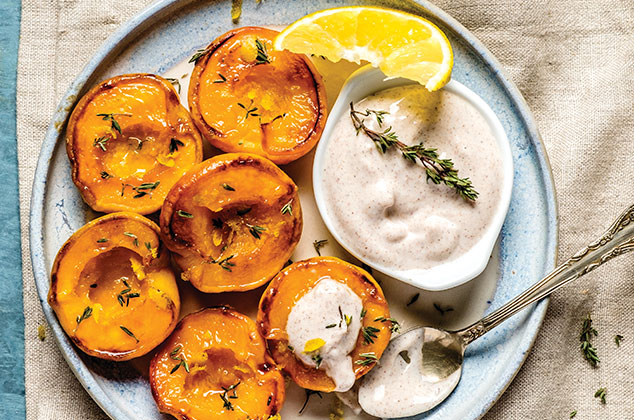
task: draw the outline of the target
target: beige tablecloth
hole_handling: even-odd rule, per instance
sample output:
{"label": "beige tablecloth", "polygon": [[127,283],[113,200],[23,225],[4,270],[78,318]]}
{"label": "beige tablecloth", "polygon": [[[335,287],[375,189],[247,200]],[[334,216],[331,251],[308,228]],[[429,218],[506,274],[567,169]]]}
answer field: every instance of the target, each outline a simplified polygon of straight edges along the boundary
{"label": "beige tablecloth", "polygon": [[[560,204],[560,256],[569,256],[605,227],[621,210],[634,201],[634,137],[634,3],[630,0],[439,0],[435,2],[474,33],[501,62],[511,80],[517,84],[534,113],[551,160]],[[23,0],[18,77],[18,136],[24,277],[27,419],[102,419],[107,418],[85,392],[66,365],[53,339],[42,342],[37,338],[37,325],[46,324],[34,288],[28,247],[28,217],[31,186],[37,158],[47,125],[63,93],[101,43],[122,23],[148,4],[151,0]],[[634,257],[628,255],[554,295],[544,324],[531,355],[508,390],[485,418],[489,420],[512,419],[567,419],[573,410],[578,410],[577,419],[634,419],[634,370],[632,362],[634,351]],[[581,319],[591,312],[599,335],[595,340],[602,363],[594,370],[580,357],[578,335]],[[607,387],[607,405],[602,405],[592,396],[598,387]],[[625,337],[619,349],[612,340],[616,333]]]}

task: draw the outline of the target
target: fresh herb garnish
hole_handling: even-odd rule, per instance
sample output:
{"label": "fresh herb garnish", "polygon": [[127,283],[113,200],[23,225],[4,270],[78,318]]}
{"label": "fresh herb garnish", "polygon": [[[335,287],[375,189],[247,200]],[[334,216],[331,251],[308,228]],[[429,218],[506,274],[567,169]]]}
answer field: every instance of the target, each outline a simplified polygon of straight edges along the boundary
{"label": "fresh herb garnish", "polygon": [[101,238],[96,241],[98,243],[104,243],[108,241],[108,239],[106,238]]}
{"label": "fresh herb garnish", "polygon": [[255,40],[255,41],[257,52],[256,61],[256,65],[261,64],[266,64],[271,62],[271,61],[267,53],[267,50],[265,45],[258,39]]}
{"label": "fresh herb garnish", "polygon": [[285,215],[286,214],[292,215],[292,201],[294,200],[291,200],[283,206],[281,210],[281,214]]}
{"label": "fresh herb garnish", "polygon": [[397,134],[389,127],[381,132],[369,129],[364,123],[363,117],[367,117],[374,113],[380,126],[382,122],[382,116],[387,112],[383,111],[366,110],[365,113],[355,110],[351,101],[350,106],[350,116],[357,133],[362,132],[371,139],[382,153],[386,153],[392,146],[396,146],[401,152],[404,158],[413,163],[418,159],[424,168],[427,176],[427,180],[437,184],[443,183],[449,187],[455,189],[458,194],[466,200],[474,201],[478,198],[478,193],[474,188],[470,178],[458,178],[458,170],[454,168],[453,163],[450,159],[440,159],[437,150],[432,148],[426,148],[422,142],[416,145],[409,146],[399,140]]}
{"label": "fresh herb garnish", "polygon": [[85,308],[81,316],[78,316],[76,320],[78,325],[84,320],[90,318],[92,314],[92,308],[88,306],[88,307]]}
{"label": "fresh herb garnish", "polygon": [[129,302],[131,298],[135,298],[140,297],[140,294],[136,292],[131,292],[131,287],[128,282],[125,280],[123,282],[126,287],[126,288],[119,292],[118,296],[117,294],[117,299],[119,303],[122,308],[125,304],[126,307],[129,306]]}
{"label": "fresh herb garnish", "polygon": [[136,247],[137,247],[139,246],[139,242],[137,237],[136,235],[129,232],[124,232],[123,234],[126,236],[133,238],[134,240],[133,242]]}
{"label": "fresh herb garnish", "polygon": [[[108,150],[106,148],[106,143],[110,140],[110,136],[103,136],[98,138],[94,139],[93,144],[94,147],[99,147],[104,151]],[[103,179],[103,174],[102,177]]]}
{"label": "fresh herb garnish", "polygon": [[372,352],[373,353],[363,353],[359,355],[363,359],[355,361],[355,364],[362,365],[360,366],[365,366],[379,362],[378,361],[378,359],[376,355]]}
{"label": "fresh herb garnish", "polygon": [[575,410],[571,412],[569,417],[570,419],[574,418],[577,414],[577,410]]}
{"label": "fresh herb garnish", "polygon": [[187,212],[182,210],[178,210],[177,213],[178,216],[185,218],[192,218],[194,217],[193,214]]}
{"label": "fresh herb garnish", "polygon": [[103,171],[100,174],[101,178],[104,179],[108,179],[112,177],[114,177],[108,173],[109,172]]}
{"label": "fresh herb garnish", "polygon": [[322,356],[318,353],[320,352],[316,352],[311,355],[311,359],[315,362],[316,366],[316,369],[320,369],[319,368],[323,360]]}
{"label": "fresh herb garnish", "polygon": [[228,409],[226,410],[234,411],[233,406],[229,400],[230,399],[237,399],[236,389],[239,384],[240,386],[240,380],[238,382],[232,385],[227,388],[221,387],[224,392],[219,396],[223,401],[223,408]]}
{"label": "fresh herb garnish", "polygon": [[136,340],[137,344],[139,341],[136,337],[130,330],[125,327],[121,325],[120,324],[120,329],[125,332],[125,333],[131,337]]}
{"label": "fresh herb garnish", "polygon": [[266,228],[260,226],[247,224],[249,228],[249,233],[254,237],[257,239],[261,239],[261,233],[267,230]]}
{"label": "fresh herb garnish", "polygon": [[258,109],[257,107],[253,107],[253,100],[251,100],[249,105],[247,107],[243,104],[238,102],[237,105],[246,110],[245,121],[250,116],[258,116],[258,117],[262,114],[257,113]]}
{"label": "fresh herb garnish", "polygon": [[390,329],[392,333],[398,333],[400,330],[400,324],[394,317],[386,318],[382,316],[381,316],[374,319],[375,322],[379,322],[383,323],[386,322],[390,322],[391,324]]}
{"label": "fresh herb garnish", "polygon": [[180,82],[178,79],[174,78],[166,78],[166,80],[172,84],[177,90],[178,94],[182,93],[181,92],[181,87]]}
{"label": "fresh herb garnish", "polygon": [[327,329],[333,328],[337,326],[337,325],[335,322],[334,324],[330,324],[325,327]]}
{"label": "fresh herb garnish", "polygon": [[195,54],[193,55],[189,61],[189,63],[193,63],[197,64],[198,61],[210,52],[210,50],[206,48],[207,49],[201,49],[197,50]]}
{"label": "fresh herb garnish", "polygon": [[305,400],[299,412],[300,416],[303,413],[308,403],[311,396],[313,395],[317,395],[320,399],[324,399],[323,398],[321,394],[320,391],[317,391],[306,389],[305,388],[306,396]]}
{"label": "fresh herb garnish", "polygon": [[607,390],[605,387],[601,387],[595,392],[594,396],[595,398],[599,398],[602,404],[606,404],[606,396]]}
{"label": "fresh herb garnish", "polygon": [[121,134],[122,132],[121,128],[118,122],[116,121],[115,116],[124,116],[129,117],[133,116],[131,114],[119,113],[111,113],[109,114],[104,113],[100,114],[97,114],[97,116],[102,116],[104,121],[109,121],[111,124],[111,128],[115,130]]}
{"label": "fresh herb garnish", "polygon": [[589,314],[586,319],[584,319],[580,336],[580,347],[586,360],[595,368],[600,361],[598,357],[596,349],[591,343],[590,341],[593,335],[597,337],[598,333],[592,326],[592,320]]}
{"label": "fresh herb garnish", "polygon": [[178,151],[178,147],[181,146],[185,146],[183,142],[175,138],[171,138],[169,148],[169,152],[172,153]]}
{"label": "fresh herb garnish", "polygon": [[179,361],[179,363],[173,367],[169,374],[171,374],[175,373],[181,366],[183,366],[186,372],[190,374],[190,369],[188,364],[183,355],[179,357],[176,355],[181,351],[182,347],[180,345],[176,347],[170,352],[170,357],[172,360]]}
{"label": "fresh herb garnish", "polygon": [[364,344],[369,344],[374,343],[374,339],[377,338],[376,332],[377,334],[381,330],[377,328],[372,326],[362,327],[362,335],[364,339]]}
{"label": "fresh herb garnish", "polygon": [[443,309],[439,304],[435,303],[433,303],[434,308],[443,316],[445,315],[445,313],[454,311],[455,310],[451,307],[447,307]]}
{"label": "fresh herb garnish", "polygon": [[222,186],[225,190],[231,191],[235,191],[235,189],[229,185],[225,183],[223,183]]}
{"label": "fresh herb garnish", "polygon": [[221,78],[218,80],[213,81],[213,83],[225,83],[227,80],[225,76],[219,73],[218,72],[218,76]]}
{"label": "fresh herb garnish", "polygon": [[408,350],[404,350],[400,352],[399,351],[399,355],[407,364],[411,363],[411,360],[409,356]]}
{"label": "fresh herb garnish", "polygon": [[252,209],[253,208],[249,207],[248,208],[237,210],[236,212],[238,216],[243,216],[249,213]]}
{"label": "fresh herb garnish", "polygon": [[287,347],[290,351],[294,351],[294,347],[290,345],[287,345]]}
{"label": "fresh herb garnish", "polygon": [[235,266],[235,263],[229,261],[235,256],[233,255],[230,256],[225,258],[221,260],[216,262],[221,268],[225,270],[230,272],[233,270],[230,268]]}
{"label": "fresh herb garnish", "polygon": [[619,346],[620,348],[620,344],[624,337],[622,335],[618,334],[614,336],[614,341],[618,348]]}
{"label": "fresh herb garnish", "polygon": [[148,194],[148,191],[152,191],[156,189],[159,185],[161,181],[158,181],[154,182],[147,182],[135,187],[134,185],[132,188],[137,194],[132,198],[139,198],[144,196]]}
{"label": "fresh herb garnish", "polygon": [[411,297],[409,301],[406,305],[407,306],[409,306],[413,304],[419,299],[420,293],[417,293]]}
{"label": "fresh herb garnish", "polygon": [[367,312],[368,311],[364,308],[362,308],[360,315],[360,319],[363,319],[365,316]]}
{"label": "fresh herb garnish", "polygon": [[323,240],[315,240],[313,243],[314,248],[318,255],[321,256],[321,252],[320,251],[328,242],[327,238]]}

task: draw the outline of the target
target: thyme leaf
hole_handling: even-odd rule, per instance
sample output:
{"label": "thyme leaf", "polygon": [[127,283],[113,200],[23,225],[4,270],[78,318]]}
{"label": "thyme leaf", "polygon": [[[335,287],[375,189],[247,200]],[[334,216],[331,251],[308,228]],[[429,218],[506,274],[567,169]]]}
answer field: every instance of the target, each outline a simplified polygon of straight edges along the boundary
{"label": "thyme leaf", "polygon": [[618,348],[619,346],[620,348],[620,344],[624,337],[622,335],[618,334],[614,336],[614,341]]}
{"label": "thyme leaf", "polygon": [[218,76],[221,78],[218,80],[213,81],[213,83],[225,83],[227,80],[225,76],[219,73],[218,72]]}
{"label": "thyme leaf", "polygon": [[181,92],[181,87],[180,82],[178,79],[174,78],[166,78],[166,80],[172,84],[177,90],[178,94],[182,93]]}
{"label": "thyme leaf", "polygon": [[409,301],[406,305],[407,306],[409,306],[413,304],[419,299],[420,295],[420,293],[417,293],[411,297]]}
{"label": "thyme leaf", "polygon": [[119,123],[116,121],[115,116],[124,116],[129,117],[133,116],[131,114],[121,113],[100,113],[102,114],[97,114],[97,116],[101,116],[104,121],[109,121],[111,124],[111,128],[116,131],[121,135],[122,131]]}
{"label": "thyme leaf", "polygon": [[178,210],[177,213],[178,216],[185,218],[192,218],[194,217],[193,214],[187,212],[182,210]]}
{"label": "thyme leaf", "polygon": [[193,63],[197,64],[198,61],[210,52],[210,50],[206,48],[205,49],[201,49],[197,50],[195,54],[193,55],[189,61],[189,63]]}
{"label": "thyme leaf", "polygon": [[607,390],[605,387],[601,387],[595,392],[594,396],[595,398],[599,398],[602,404],[606,404],[606,398]]}
{"label": "thyme leaf", "polygon": [[170,142],[169,151],[171,153],[178,151],[178,147],[181,146],[185,146],[183,142],[175,138],[171,138]]}
{"label": "thyme leaf", "polygon": [[138,338],[131,332],[133,331],[131,331],[125,327],[121,325],[120,324],[120,329],[125,332],[125,333],[131,337],[136,340],[137,344],[139,342]]}

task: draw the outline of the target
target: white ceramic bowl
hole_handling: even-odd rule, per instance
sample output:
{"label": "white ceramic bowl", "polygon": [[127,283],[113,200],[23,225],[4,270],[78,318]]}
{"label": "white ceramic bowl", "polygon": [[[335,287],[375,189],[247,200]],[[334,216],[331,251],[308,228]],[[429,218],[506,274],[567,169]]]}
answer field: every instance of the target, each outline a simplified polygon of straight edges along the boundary
{"label": "white ceramic bowl", "polygon": [[[462,97],[481,113],[489,125],[498,143],[501,152],[502,164],[501,196],[498,205],[487,229],[481,238],[469,251],[454,259],[428,269],[419,269],[403,271],[361,259],[378,271],[422,289],[436,291],[450,289],[466,282],[476,277],[485,269],[507,213],[511,197],[513,181],[513,161],[509,143],[505,132],[498,118],[488,105],[475,93],[457,81],[452,80],[443,88]],[[313,167],[313,183],[316,202],[323,219],[334,238],[350,253],[361,260],[346,237],[336,230],[329,214],[330,206],[324,198],[324,184],[329,181],[325,177],[323,170],[326,152],[335,127],[341,116],[349,112],[349,103],[358,101],[378,91],[416,83],[410,80],[401,78],[388,78],[379,70],[370,66],[366,66],[353,73],[345,83],[331,111],[316,152]]]}

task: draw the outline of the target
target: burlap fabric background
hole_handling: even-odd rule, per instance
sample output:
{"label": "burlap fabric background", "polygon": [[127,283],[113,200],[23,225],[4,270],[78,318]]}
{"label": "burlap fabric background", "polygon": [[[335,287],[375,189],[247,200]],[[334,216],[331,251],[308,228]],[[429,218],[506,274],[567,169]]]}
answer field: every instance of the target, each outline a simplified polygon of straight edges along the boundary
{"label": "burlap fabric background", "polygon": [[[534,113],[551,160],[560,204],[560,256],[569,256],[605,227],[621,210],[634,201],[634,116],[634,3],[630,0],[439,0],[435,2],[474,33],[501,62],[511,80],[518,85]],[[26,395],[28,419],[102,419],[107,418],[85,392],[66,365],[52,337],[41,343],[37,337],[37,326],[45,323],[34,287],[29,257],[28,234],[29,199],[36,161],[47,125],[63,93],[101,43],[123,22],[149,4],[151,0],[23,0],[18,77],[18,137],[24,278],[24,308],[26,320]],[[551,301],[547,316],[532,353],[509,389],[485,418],[489,420],[510,419],[565,419],[576,409],[578,419],[634,419],[634,368],[632,363],[634,351],[634,255],[628,255],[557,293]],[[582,359],[578,349],[578,329],[585,314],[592,313],[599,335],[595,340],[601,359],[600,367],[593,369]],[[592,396],[598,387],[607,386],[607,403],[604,407]],[[626,338],[618,349],[612,339],[617,332]]]}

